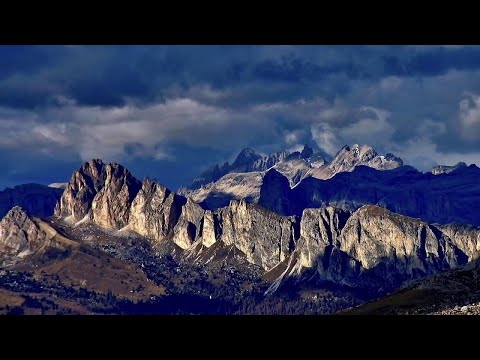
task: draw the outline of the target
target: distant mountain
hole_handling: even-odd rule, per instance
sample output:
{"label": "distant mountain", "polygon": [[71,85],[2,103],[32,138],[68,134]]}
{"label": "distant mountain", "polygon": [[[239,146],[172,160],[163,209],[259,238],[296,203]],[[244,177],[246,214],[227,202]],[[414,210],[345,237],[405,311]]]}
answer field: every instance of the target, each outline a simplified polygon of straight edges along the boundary
{"label": "distant mountain", "polygon": [[[293,190],[287,187],[287,179],[280,181],[281,174],[272,169],[267,172],[262,185],[259,203],[272,211],[285,215],[299,215],[307,208],[316,208],[326,206],[339,207],[348,210],[354,210],[366,204],[374,204],[398,213],[422,219],[429,222],[444,223],[457,222],[475,225],[480,225],[480,169],[474,165],[466,167],[461,167],[447,174],[437,175],[430,173],[422,173],[409,166],[402,166],[389,171],[382,171],[366,166],[357,166],[354,171],[340,173],[328,180],[320,180],[312,177],[304,179]],[[282,183],[282,190],[278,190],[278,183]]]}
{"label": "distant mountain", "polygon": [[239,173],[263,171],[271,167],[284,159],[290,154],[286,151],[274,153],[268,156],[263,157],[250,148],[244,148],[238,155],[234,162],[230,165],[227,161],[221,167],[217,164],[208,169],[197,177],[189,188],[192,189],[197,189],[203,185],[216,181],[228,173]]}
{"label": "distant mountain", "polygon": [[33,216],[46,217],[53,215],[54,209],[57,202],[61,197],[64,189],[58,188],[54,188],[43,185],[33,183],[20,185],[0,191],[0,218],[6,215],[11,208],[15,206],[19,206]]}
{"label": "distant mountain", "polygon": [[[332,207],[302,210],[297,216],[281,216],[255,204],[250,204],[245,201],[232,201],[226,206],[213,211],[205,210],[193,201],[171,192],[161,185],[147,179],[141,182],[133,177],[128,170],[117,164],[107,164],[97,160],[85,164],[74,173],[54,214],[74,227],[87,223],[114,231],[133,232],[145,237],[155,246],[171,243],[186,261],[211,261],[218,255],[221,259],[234,251],[246,262],[259,267],[275,279],[271,292],[288,279],[301,280],[306,272],[311,276],[312,271],[319,280],[363,288],[390,289],[409,279],[420,277],[463,264],[478,254],[476,238],[480,233],[477,229],[461,227],[457,229],[436,227],[420,220],[397,214],[376,206],[363,206],[354,212]],[[269,186],[276,195],[278,207],[290,205],[281,203],[287,196],[288,180],[272,168],[267,174]],[[372,171],[380,171],[364,167]]]}
{"label": "distant mountain", "polygon": [[351,147],[345,145],[335,156],[331,163],[327,164],[323,167],[315,168],[310,171],[305,177],[309,176],[320,179],[328,179],[342,172],[351,172],[358,166],[367,166],[379,170],[391,170],[399,167],[403,165],[403,161],[398,157],[390,153],[389,153],[384,156],[379,155],[371,146],[366,145],[360,146],[355,144]]}
{"label": "distant mountain", "polygon": [[[340,173],[328,180],[305,179],[292,189],[287,178],[274,169],[267,170],[260,191],[261,197],[269,200],[268,205],[280,213],[296,212],[290,216],[281,215],[256,204],[235,200],[213,211],[204,209],[190,198],[186,198],[149,179],[139,180],[118,163],[106,164],[97,159],[85,163],[73,173],[55,210],[55,215],[44,221],[31,216],[19,207],[12,208],[0,223],[0,259],[4,271],[0,272],[0,288],[22,293],[28,304],[38,305],[30,299],[40,293],[51,300],[80,298],[97,299],[92,311],[152,312],[150,306],[159,306],[154,294],[172,293],[195,296],[194,300],[212,304],[204,308],[215,313],[253,313],[252,305],[268,308],[280,292],[305,294],[306,289],[340,289],[340,310],[357,302],[360,297],[348,300],[348,292],[369,298],[383,295],[410,281],[464,265],[480,256],[480,228],[458,224],[436,225],[373,205],[361,205],[356,196],[365,193],[385,201],[390,199],[386,189],[396,189],[393,199],[401,206],[413,197],[423,201],[431,199],[428,193],[423,200],[419,192],[401,186],[425,186],[424,179],[428,178],[436,197],[448,199],[448,189],[461,198],[471,196],[473,180],[480,170],[475,167],[462,168],[445,175],[422,174],[410,167],[403,166],[390,171],[382,171],[359,165],[354,171]],[[345,206],[354,195],[354,208],[330,206],[320,202],[326,194]],[[441,201],[437,203],[430,211],[449,214]],[[83,311],[93,301],[83,301],[76,311]],[[298,209],[307,199],[315,208]],[[447,201],[452,210],[457,209],[455,201]],[[137,308],[129,301],[142,302]],[[319,308],[311,297],[308,303]],[[295,306],[307,301],[303,296]],[[458,177],[469,181],[463,184]],[[422,202],[415,204],[420,210]]]}
{"label": "distant mountain", "polygon": [[441,165],[433,167],[431,172],[432,172],[433,175],[446,174],[463,167],[467,167],[467,164],[464,162],[459,162],[455,165],[451,166]]}
{"label": "distant mountain", "polygon": [[61,250],[66,250],[69,245],[74,245],[74,243],[69,241],[61,236],[47,224],[40,220],[29,216],[21,207],[15,206],[10,210],[0,222],[0,257],[12,263],[14,263],[20,259],[29,256],[38,255],[53,248]]}
{"label": "distant mountain", "polygon": [[[179,194],[191,198],[206,208],[213,210],[228,205],[230,200],[246,199],[250,202],[257,202],[260,197],[260,191],[266,171],[272,168],[288,178],[289,187],[295,187],[305,179],[312,177],[323,179],[328,179],[341,172],[351,172],[358,166],[367,166],[381,170],[390,170],[403,165],[403,161],[392,154],[380,155],[368,145],[360,146],[354,144],[351,148],[345,145],[329,164],[320,152],[315,153],[311,147],[305,145],[302,151],[297,151],[290,154],[286,152],[277,153],[263,159],[251,149],[243,149],[232,166],[215,167],[208,173],[217,175],[208,177],[205,172],[200,179],[206,180],[219,176],[216,180],[204,184],[195,190],[183,188],[179,190]],[[226,175],[220,176],[224,171],[228,171]]]}

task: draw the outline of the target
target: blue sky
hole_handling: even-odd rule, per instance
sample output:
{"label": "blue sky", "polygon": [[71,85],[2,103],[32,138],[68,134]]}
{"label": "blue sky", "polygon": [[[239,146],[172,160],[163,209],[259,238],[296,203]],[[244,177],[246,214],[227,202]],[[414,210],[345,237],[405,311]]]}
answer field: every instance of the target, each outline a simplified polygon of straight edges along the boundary
{"label": "blue sky", "polygon": [[201,171],[213,163],[231,160],[246,145],[264,153],[287,149],[294,150],[307,143],[332,155],[344,144],[370,144],[380,152],[393,152],[410,164],[424,171],[437,164],[451,164],[462,161],[480,164],[480,47],[470,46],[0,46],[0,160],[3,166],[0,175],[0,188],[27,182],[45,183],[67,181],[72,171],[91,158],[102,158],[105,162],[116,161],[128,166],[139,179],[148,175],[175,190],[181,185],[187,185]]}

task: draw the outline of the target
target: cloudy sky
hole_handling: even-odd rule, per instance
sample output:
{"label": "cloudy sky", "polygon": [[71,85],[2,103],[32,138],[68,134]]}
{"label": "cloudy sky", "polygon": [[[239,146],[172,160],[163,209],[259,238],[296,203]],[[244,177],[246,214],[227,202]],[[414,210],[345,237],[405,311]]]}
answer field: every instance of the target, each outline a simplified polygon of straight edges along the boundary
{"label": "cloudy sky", "polygon": [[0,188],[27,182],[49,183],[67,181],[72,171],[91,158],[100,158],[107,162],[116,161],[125,165],[139,178],[149,175],[175,190],[181,185],[186,185],[210,164],[232,159],[246,145],[262,153],[298,148],[306,142],[332,156],[345,144],[371,144],[379,153],[392,152],[420,170],[426,171],[436,164],[451,164],[462,161],[480,164],[480,46],[444,46],[0,46]]}

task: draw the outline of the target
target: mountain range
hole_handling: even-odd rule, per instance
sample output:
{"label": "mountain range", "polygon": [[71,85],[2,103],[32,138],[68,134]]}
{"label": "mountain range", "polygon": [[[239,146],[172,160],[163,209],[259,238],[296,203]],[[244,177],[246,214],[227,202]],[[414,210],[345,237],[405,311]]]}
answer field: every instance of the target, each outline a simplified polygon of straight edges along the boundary
{"label": "mountain range", "polygon": [[364,165],[380,170],[390,170],[403,165],[403,161],[399,158],[392,154],[380,155],[371,147],[367,145],[360,146],[355,144],[351,147],[345,145],[329,163],[320,152],[314,153],[311,147],[306,144],[301,152],[297,151],[292,153],[285,151],[262,157],[251,149],[247,148],[241,151],[232,165],[226,163],[220,168],[217,164],[199,176],[189,188],[180,188],[179,194],[191,198],[206,208],[213,210],[227,205],[230,200],[237,199],[246,199],[251,202],[258,202],[263,179],[267,171],[274,169],[286,177],[290,187],[295,187],[304,180],[309,178],[322,179],[329,179],[342,172],[351,172],[358,166]]}
{"label": "mountain range", "polygon": [[[11,207],[0,223],[0,261],[4,270],[0,275],[0,289],[7,298],[18,297],[17,311],[35,311],[29,302],[34,297],[43,311],[54,311],[55,306],[65,312],[90,313],[271,313],[270,306],[277,306],[279,299],[286,299],[287,309],[277,310],[281,313],[330,313],[372,300],[421,279],[474,263],[480,255],[480,232],[477,206],[479,169],[473,165],[423,174],[391,154],[379,156],[370,146],[344,146],[329,163],[307,146],[300,152],[282,152],[262,157],[250,149],[243,150],[233,164],[215,168],[224,170],[205,173],[193,183],[211,181],[194,189],[184,189],[177,194],[151,179],[138,180],[119,163],[104,164],[99,158],[87,162],[74,172],[64,189],[42,187],[47,195],[61,193],[54,206],[47,200],[42,207],[23,207],[21,195],[9,203]],[[206,198],[212,199],[213,189],[222,188],[233,197],[216,202],[194,201],[200,190],[208,192]],[[249,195],[248,189],[255,189],[255,195]],[[238,176],[243,183],[234,185]],[[67,294],[75,294],[75,301]],[[38,293],[45,294],[40,301]]]}

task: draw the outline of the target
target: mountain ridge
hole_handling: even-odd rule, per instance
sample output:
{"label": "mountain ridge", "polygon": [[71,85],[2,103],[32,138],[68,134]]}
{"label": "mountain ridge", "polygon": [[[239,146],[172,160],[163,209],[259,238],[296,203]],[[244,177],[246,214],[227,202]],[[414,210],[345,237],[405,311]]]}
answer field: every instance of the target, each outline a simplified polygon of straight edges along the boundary
{"label": "mountain ridge", "polygon": [[[207,208],[213,210],[219,207],[226,206],[230,200],[246,198],[256,203],[260,197],[260,188],[263,182],[263,178],[267,171],[274,169],[288,178],[290,187],[295,187],[305,179],[312,177],[322,179],[333,178],[337,173],[353,171],[357,166],[365,165],[382,170],[389,170],[403,165],[403,160],[389,153],[384,156],[379,155],[373,148],[367,145],[359,146],[354,144],[351,148],[346,145],[339,151],[329,164],[320,152],[314,153],[313,149],[306,144],[302,151],[276,153],[268,157],[262,157],[249,148],[242,150],[233,166],[224,166],[220,172],[218,165],[212,168],[201,176],[203,183],[196,187],[179,189],[178,193],[186,197],[190,197]],[[212,176],[208,182],[208,173]],[[280,157],[275,154],[282,154]]]}

